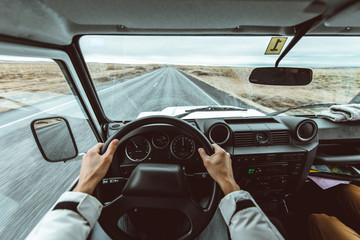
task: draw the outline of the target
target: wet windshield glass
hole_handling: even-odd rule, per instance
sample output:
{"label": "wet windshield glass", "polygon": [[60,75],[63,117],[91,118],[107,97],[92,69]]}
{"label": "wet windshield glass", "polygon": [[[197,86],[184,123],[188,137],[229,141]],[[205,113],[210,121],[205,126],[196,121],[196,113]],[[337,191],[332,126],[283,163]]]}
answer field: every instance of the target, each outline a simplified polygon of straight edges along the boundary
{"label": "wet windshield glass", "polygon": [[[313,70],[313,80],[308,86],[272,86],[258,85],[249,83],[248,78],[252,70],[256,67],[274,66],[279,55],[266,55],[265,52],[272,37],[238,37],[150,36],[85,36],[80,39],[80,46],[105,113],[111,120],[129,120],[137,118],[140,113],[160,111],[166,108],[184,106],[218,106],[223,105],[254,109],[266,114],[309,103],[340,103],[357,102],[357,94],[360,90],[360,47],[358,37],[304,37],[281,62],[279,66],[286,67],[307,67]],[[312,107],[298,108],[282,113],[288,115],[303,115],[314,114],[326,108]],[[290,36],[286,41],[284,49],[291,40]]]}

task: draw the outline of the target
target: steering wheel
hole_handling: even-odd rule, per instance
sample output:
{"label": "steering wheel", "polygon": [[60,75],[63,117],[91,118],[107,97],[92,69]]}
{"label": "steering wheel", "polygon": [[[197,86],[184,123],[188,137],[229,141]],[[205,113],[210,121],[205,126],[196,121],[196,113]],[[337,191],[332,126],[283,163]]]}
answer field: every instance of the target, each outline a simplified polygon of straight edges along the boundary
{"label": "steering wheel", "polygon": [[[105,204],[99,219],[100,225],[109,236],[114,239],[134,239],[119,228],[118,223],[119,218],[127,212],[134,209],[143,208],[165,210],[179,210],[187,217],[191,225],[190,230],[182,236],[178,237],[177,240],[193,239],[201,233],[209,223],[213,216],[218,205],[220,191],[215,181],[212,181],[213,185],[209,202],[206,208],[201,207],[194,199],[191,192],[187,178],[179,164],[140,163],[134,170],[130,176],[120,196],[109,203]],[[119,131],[107,140],[101,150],[101,155],[105,152],[108,146],[113,139],[117,139],[121,140],[126,135],[142,126],[157,124],[168,124],[186,132],[197,142],[204,148],[209,156],[213,153],[212,145],[203,133],[185,121],[180,119],[168,116],[151,116],[138,119],[131,122],[122,127]],[[94,192],[96,196],[104,205],[101,193],[102,183],[97,186],[98,190]],[[111,163],[115,164],[116,160]]]}

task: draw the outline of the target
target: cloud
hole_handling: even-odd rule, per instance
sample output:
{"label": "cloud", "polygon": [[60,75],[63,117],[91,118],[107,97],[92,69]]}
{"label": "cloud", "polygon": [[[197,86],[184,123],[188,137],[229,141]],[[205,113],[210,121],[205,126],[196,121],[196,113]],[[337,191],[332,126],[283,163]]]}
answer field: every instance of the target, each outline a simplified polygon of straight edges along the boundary
{"label": "cloud", "polygon": [[[102,62],[136,64],[148,64],[152,63],[163,64],[204,65],[245,66],[273,66],[279,55],[263,55],[270,41],[271,37],[255,36],[248,37],[240,36],[214,37],[216,36],[84,36],[80,41],[82,50],[86,60],[90,62]],[[292,66],[315,67],[319,66],[340,67],[356,67],[360,66],[360,46],[358,37],[305,37],[295,46],[281,62],[280,66]],[[291,37],[288,38],[287,44],[291,41]]]}
{"label": "cloud", "polygon": [[[86,61],[91,62],[135,64],[166,64],[189,65],[254,66],[274,66],[279,55],[263,55],[270,41],[271,37],[267,36],[151,36],[85,36],[80,39],[80,45]],[[314,67],[360,67],[360,37],[320,37],[303,37],[285,57],[281,62],[279,66]],[[47,59],[9,56],[0,55],[0,61],[27,61],[46,62],[51,60]],[[291,41],[292,37],[289,37],[285,46]]]}
{"label": "cloud", "polygon": [[7,62],[53,62],[53,60],[44,58],[25,57],[16,56],[0,55],[0,61]]}

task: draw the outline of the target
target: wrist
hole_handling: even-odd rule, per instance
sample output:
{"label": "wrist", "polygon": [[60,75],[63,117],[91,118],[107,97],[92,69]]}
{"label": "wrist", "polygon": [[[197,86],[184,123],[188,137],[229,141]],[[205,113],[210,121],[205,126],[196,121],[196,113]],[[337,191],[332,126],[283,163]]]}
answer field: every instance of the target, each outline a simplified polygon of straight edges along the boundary
{"label": "wrist", "polygon": [[88,187],[92,185],[90,184],[85,184],[87,183],[83,184],[78,182],[74,189],[72,191],[76,192],[80,192],[85,193],[91,195],[92,195],[93,192],[95,188],[93,187]]}
{"label": "wrist", "polygon": [[225,180],[220,182],[219,183],[220,187],[222,190],[225,196],[226,195],[230,193],[235,191],[239,191],[240,189],[239,185],[233,180]]}

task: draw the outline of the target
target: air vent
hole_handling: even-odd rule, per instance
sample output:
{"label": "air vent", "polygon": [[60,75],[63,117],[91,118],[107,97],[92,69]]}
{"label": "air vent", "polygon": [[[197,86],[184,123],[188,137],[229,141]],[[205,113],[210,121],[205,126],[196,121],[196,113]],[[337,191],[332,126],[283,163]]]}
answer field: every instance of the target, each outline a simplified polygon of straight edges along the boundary
{"label": "air vent", "polygon": [[246,124],[263,123],[279,123],[279,122],[272,118],[268,117],[269,118],[257,118],[245,119],[247,118],[241,119],[226,119],[225,122],[229,124]]}
{"label": "air vent", "polygon": [[246,146],[253,145],[255,144],[253,134],[252,132],[235,132],[234,137],[235,142],[235,146]]}
{"label": "air vent", "polygon": [[286,144],[290,143],[290,138],[288,133],[289,132],[285,130],[281,130],[279,131],[273,131],[271,132],[272,140],[272,144]]}
{"label": "air vent", "polygon": [[216,143],[219,145],[226,143],[229,139],[231,134],[229,127],[227,125],[223,124],[219,123],[221,124],[215,124],[210,128],[209,133],[209,137],[211,141]]}
{"label": "air vent", "polygon": [[316,123],[311,120],[305,120],[299,124],[296,131],[296,135],[299,140],[304,142],[312,140],[316,135],[317,133],[317,127]]}

